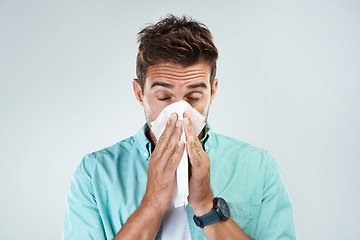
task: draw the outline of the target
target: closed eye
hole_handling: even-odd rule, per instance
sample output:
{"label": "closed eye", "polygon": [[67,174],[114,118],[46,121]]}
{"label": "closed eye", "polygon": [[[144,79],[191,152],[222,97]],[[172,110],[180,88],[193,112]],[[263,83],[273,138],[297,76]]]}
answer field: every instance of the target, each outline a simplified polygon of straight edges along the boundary
{"label": "closed eye", "polygon": [[158,98],[159,101],[165,101],[171,98],[169,97],[165,97],[167,98]]}
{"label": "closed eye", "polygon": [[188,97],[188,99],[190,99],[192,101],[199,101],[201,99],[199,98],[192,98]]}

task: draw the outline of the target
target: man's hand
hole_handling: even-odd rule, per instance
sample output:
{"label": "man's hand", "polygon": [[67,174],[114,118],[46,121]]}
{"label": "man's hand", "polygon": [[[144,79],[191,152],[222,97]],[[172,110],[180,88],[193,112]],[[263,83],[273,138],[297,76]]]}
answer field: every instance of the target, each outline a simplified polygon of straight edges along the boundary
{"label": "man's hand", "polygon": [[[196,216],[201,216],[210,212],[213,206],[213,198],[210,186],[210,158],[203,149],[200,141],[193,128],[191,121],[188,117],[188,113],[185,111],[184,116],[183,123],[187,140],[187,144],[186,145],[189,157],[189,161],[191,166],[191,174],[189,184],[189,202]],[[251,238],[244,233],[239,226],[235,223],[231,217],[225,221],[216,222],[203,228],[202,229],[207,239],[225,239],[250,240]]]}
{"label": "man's hand", "polygon": [[157,143],[154,151],[149,159],[148,176],[146,192],[142,204],[148,204],[159,211],[163,214],[167,211],[171,204],[175,193],[176,183],[175,177],[176,175],[176,170],[182,157],[185,145],[180,139],[182,128],[181,120],[180,122],[176,113],[172,113],[164,131]]}
{"label": "man's hand", "polygon": [[176,174],[176,170],[183,154],[185,146],[184,142],[180,141],[180,138],[182,130],[182,125],[181,121],[177,121],[178,117],[175,113],[172,113],[164,131],[157,143],[154,151],[149,159],[148,176],[146,191],[142,202],[134,213],[120,230],[114,239],[154,239],[160,226],[164,215],[172,203],[175,192],[176,183],[175,178]]}
{"label": "man's hand", "polygon": [[186,145],[189,157],[190,167],[191,167],[189,185],[189,203],[193,209],[195,215],[200,216],[210,212],[213,206],[213,199],[212,192],[210,186],[210,158],[203,149],[200,141],[193,128],[190,117],[188,119],[188,112],[185,112],[183,122],[185,132],[187,140],[187,145]]}

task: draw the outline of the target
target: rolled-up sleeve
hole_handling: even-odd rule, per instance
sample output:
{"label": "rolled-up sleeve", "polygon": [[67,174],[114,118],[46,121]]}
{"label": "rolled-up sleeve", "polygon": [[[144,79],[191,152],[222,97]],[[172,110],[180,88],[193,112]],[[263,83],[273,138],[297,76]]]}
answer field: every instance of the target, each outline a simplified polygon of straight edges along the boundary
{"label": "rolled-up sleeve", "polygon": [[268,165],[264,186],[263,193],[260,216],[258,222],[256,229],[255,236],[254,236],[256,240],[281,240],[296,239],[294,219],[292,207],[289,196],[283,176],[279,167],[275,160],[268,152],[266,156]]}
{"label": "rolled-up sleeve", "polygon": [[76,170],[72,177],[70,189],[67,198],[67,203],[65,219],[62,236],[62,240],[69,240],[80,239],[84,240],[91,239],[98,239],[96,240],[106,239],[102,222],[97,206],[96,199],[94,195],[93,184],[92,186],[91,178],[87,169],[86,170],[87,155],[86,155]]}

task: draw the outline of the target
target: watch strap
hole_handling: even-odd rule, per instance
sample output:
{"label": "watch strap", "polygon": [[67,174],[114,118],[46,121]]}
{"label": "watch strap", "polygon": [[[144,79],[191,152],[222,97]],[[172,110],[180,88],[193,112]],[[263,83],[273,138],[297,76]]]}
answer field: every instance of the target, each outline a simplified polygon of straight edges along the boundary
{"label": "watch strap", "polygon": [[221,220],[221,219],[218,215],[214,209],[213,210],[206,214],[202,216],[198,217],[194,215],[194,217],[193,217],[196,224],[198,226],[202,228],[206,226]]}

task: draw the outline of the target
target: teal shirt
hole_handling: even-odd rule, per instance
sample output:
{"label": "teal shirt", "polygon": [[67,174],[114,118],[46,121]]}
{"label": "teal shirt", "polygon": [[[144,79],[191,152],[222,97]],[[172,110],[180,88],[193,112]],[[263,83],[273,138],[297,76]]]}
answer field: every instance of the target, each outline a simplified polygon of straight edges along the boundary
{"label": "teal shirt", "polygon": [[[119,142],[111,146],[87,155],[83,159],[73,175],[67,199],[67,206],[63,234],[63,239],[75,240],[96,239],[113,239],[117,233],[141,203],[146,190],[148,162],[151,152],[151,144],[144,133],[150,128],[146,125],[134,136]],[[283,177],[278,165],[272,156],[266,151],[229,137],[214,133],[207,124],[205,137],[201,140],[204,149],[210,158],[210,167],[211,187],[214,196],[221,197],[226,200],[230,208],[232,218],[246,234],[256,240],[287,239],[296,239],[292,207]],[[191,236],[194,240],[206,239],[201,229],[195,225],[193,218],[194,214],[189,203],[186,208]],[[161,227],[155,239],[161,239]]]}

